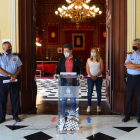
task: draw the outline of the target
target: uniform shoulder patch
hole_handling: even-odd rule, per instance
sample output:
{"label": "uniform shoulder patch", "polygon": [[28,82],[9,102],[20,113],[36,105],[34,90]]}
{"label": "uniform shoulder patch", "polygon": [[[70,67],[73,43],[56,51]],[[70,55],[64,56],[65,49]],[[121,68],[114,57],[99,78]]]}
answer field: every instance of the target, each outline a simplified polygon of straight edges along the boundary
{"label": "uniform shoulder patch", "polygon": [[13,61],[16,61],[16,58],[13,58]]}

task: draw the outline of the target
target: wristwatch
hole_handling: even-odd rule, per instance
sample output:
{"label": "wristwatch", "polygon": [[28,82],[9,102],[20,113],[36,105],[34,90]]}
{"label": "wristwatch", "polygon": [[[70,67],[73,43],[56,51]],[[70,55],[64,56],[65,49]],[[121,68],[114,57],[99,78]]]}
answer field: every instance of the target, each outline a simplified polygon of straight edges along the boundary
{"label": "wristwatch", "polygon": [[10,73],[9,77],[11,78],[12,76]]}
{"label": "wristwatch", "polygon": [[96,79],[98,77],[96,74]]}

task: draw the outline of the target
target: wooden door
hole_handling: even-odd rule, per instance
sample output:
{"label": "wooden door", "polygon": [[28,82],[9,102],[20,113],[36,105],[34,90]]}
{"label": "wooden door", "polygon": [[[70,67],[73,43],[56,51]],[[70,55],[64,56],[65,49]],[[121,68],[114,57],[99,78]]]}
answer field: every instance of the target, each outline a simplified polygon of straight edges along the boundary
{"label": "wooden door", "polygon": [[19,105],[20,109],[20,113],[32,113],[36,112],[36,101],[37,89],[35,79],[36,67],[36,51],[35,40],[36,42],[35,35],[36,35],[35,30],[35,0],[19,0],[19,6],[18,4],[19,10],[19,57],[20,57],[23,64],[21,73],[20,74],[20,78],[19,83],[20,89],[19,96],[20,100]]}
{"label": "wooden door", "polygon": [[106,0],[106,97],[107,103],[111,110],[112,108],[111,109],[112,104],[111,106],[112,102],[111,104],[112,100],[112,79],[111,81],[112,77],[112,21],[111,17],[112,13],[112,0]]}
{"label": "wooden door", "polygon": [[107,103],[111,110],[116,113],[123,114],[124,114],[125,102],[125,88],[124,77],[125,71],[124,62],[125,62],[127,46],[126,47],[127,41],[127,19],[127,0],[106,0],[106,80],[107,84],[106,87],[106,91]]}

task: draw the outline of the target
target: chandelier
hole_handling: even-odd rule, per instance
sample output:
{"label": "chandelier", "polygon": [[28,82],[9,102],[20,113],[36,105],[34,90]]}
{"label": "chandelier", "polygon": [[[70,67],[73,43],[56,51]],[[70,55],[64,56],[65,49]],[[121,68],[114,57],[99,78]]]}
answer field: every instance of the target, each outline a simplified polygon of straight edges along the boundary
{"label": "chandelier", "polygon": [[98,15],[102,14],[102,10],[101,12],[100,9],[94,5],[91,7],[89,7],[88,3],[89,4],[91,0],[66,0],[68,6],[67,7],[63,5],[62,8],[58,8],[58,11],[55,11],[56,16],[57,15],[60,15],[60,17],[65,18],[70,18],[72,22],[77,22],[75,23],[79,24],[79,22],[83,21],[87,18],[93,18],[97,15]]}

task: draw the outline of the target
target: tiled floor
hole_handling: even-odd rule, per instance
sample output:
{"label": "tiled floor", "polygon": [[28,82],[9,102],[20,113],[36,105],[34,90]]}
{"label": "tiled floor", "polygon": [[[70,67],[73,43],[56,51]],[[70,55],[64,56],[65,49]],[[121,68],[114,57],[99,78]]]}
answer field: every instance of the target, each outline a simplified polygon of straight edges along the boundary
{"label": "tiled floor", "polygon": [[[91,114],[86,114],[87,102],[87,86],[86,79],[81,82],[81,87],[79,93],[79,105],[80,109],[79,112],[80,116],[79,117],[79,121],[81,128],[81,133],[75,134],[56,134],[56,127],[58,123],[58,116],[55,114],[58,114],[57,88],[57,82],[52,79],[38,79],[37,85],[38,89],[37,102],[37,115],[19,115],[23,122],[16,123],[12,118],[12,116],[8,115],[6,117],[6,121],[0,125],[0,140],[140,140],[140,124],[138,124],[135,117],[131,118],[130,122],[125,123],[121,123],[124,116],[120,115],[110,115],[110,111],[107,106],[105,100],[105,81],[103,82],[102,91],[102,102],[101,104],[102,112],[98,114],[96,110],[97,102],[97,96],[94,88],[93,92],[92,101],[92,109]],[[56,121],[51,121],[55,117],[56,117]],[[52,113],[54,115],[48,115]]]}
{"label": "tiled floor", "polygon": [[[39,103],[38,101],[37,108],[37,113],[38,115],[47,114],[57,115],[58,113],[58,101],[40,101]],[[102,111],[98,113],[97,110],[97,101],[92,101],[91,107],[91,111],[89,115],[119,115],[117,114],[112,112],[109,108],[106,102],[104,101],[101,102],[101,109]],[[87,115],[87,111],[85,110],[87,110],[88,102],[82,101],[80,101],[79,104],[79,114],[82,115]]]}
{"label": "tiled floor", "polygon": [[[58,92],[57,94],[58,88],[58,80],[50,79],[38,79],[36,80],[37,86],[37,100],[44,101],[57,101],[58,99]],[[79,93],[79,101],[87,101],[87,79],[85,78],[84,80],[80,80]],[[106,99],[106,83],[105,79],[103,79],[102,88],[101,90],[102,94],[102,99],[100,100],[105,101]],[[96,87],[94,85],[92,97],[92,101],[96,101],[97,99]]]}
{"label": "tiled floor", "polygon": [[[52,114],[56,115],[58,112],[58,92],[57,94],[58,88],[58,80],[51,79],[45,78],[41,78],[36,80],[37,86],[37,98],[36,102],[37,106],[37,114]],[[87,115],[86,110],[88,105],[87,98],[87,79],[85,78],[84,80],[80,80],[79,93],[79,113],[81,115]],[[109,109],[106,104],[106,81],[107,80],[103,79],[102,88],[101,92],[102,92],[101,102],[101,106],[102,112],[98,114],[103,115],[108,115],[113,114]],[[91,110],[92,108],[91,115],[96,115],[97,113],[97,98],[96,87],[94,86],[93,90],[92,99]]]}
{"label": "tiled floor", "polygon": [[[25,119],[21,122],[17,123],[16,124],[14,120],[12,120],[12,116],[8,115],[6,117],[7,120],[4,123],[0,124],[0,140],[52,140],[139,140],[140,138],[140,123],[139,125],[134,117],[127,123],[122,123],[122,119],[124,117],[120,115],[93,115],[87,116],[89,115],[84,115],[79,117],[80,121],[80,126],[82,126],[82,132],[78,134],[56,134],[56,127],[58,119],[57,115],[27,115]],[[92,123],[88,123],[87,118],[90,117]],[[20,114],[19,118],[23,118],[26,116]],[[53,117],[56,117],[56,121],[52,122]]]}

